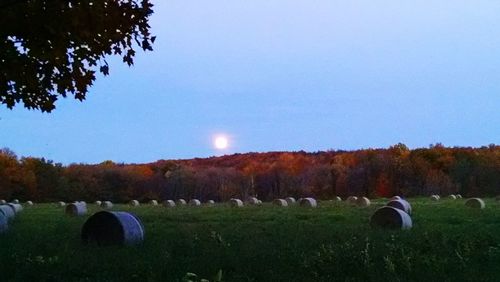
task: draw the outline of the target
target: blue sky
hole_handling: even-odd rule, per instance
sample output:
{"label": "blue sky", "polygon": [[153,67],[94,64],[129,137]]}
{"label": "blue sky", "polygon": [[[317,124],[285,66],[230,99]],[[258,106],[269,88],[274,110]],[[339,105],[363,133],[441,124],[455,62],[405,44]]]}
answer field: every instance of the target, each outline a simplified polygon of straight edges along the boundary
{"label": "blue sky", "polygon": [[[153,52],[139,53],[132,69],[112,58],[110,76],[98,79],[84,103],[71,99],[60,100],[55,111],[48,115],[18,107],[12,111],[0,106],[0,147],[8,147],[21,156],[45,157],[63,163],[79,162],[96,163],[106,160],[121,162],[146,162],[162,159],[204,157],[229,153],[286,150],[316,150],[386,147],[401,141],[413,148],[440,142],[448,146],[481,146],[500,141],[500,1],[365,1],[247,0],[175,1],[157,0],[151,24],[157,39]],[[226,134],[230,139],[230,149],[216,152],[211,141],[215,134]]]}

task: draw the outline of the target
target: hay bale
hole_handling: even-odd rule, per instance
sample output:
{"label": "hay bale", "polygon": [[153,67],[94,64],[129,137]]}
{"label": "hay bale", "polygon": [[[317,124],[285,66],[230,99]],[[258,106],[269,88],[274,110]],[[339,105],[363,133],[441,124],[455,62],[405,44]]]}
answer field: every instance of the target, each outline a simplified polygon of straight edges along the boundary
{"label": "hay bale", "polygon": [[242,207],[244,206],[243,202],[239,199],[237,199],[231,198],[229,202],[231,207]]}
{"label": "hay bale", "polygon": [[183,199],[178,199],[176,202],[176,204],[182,206],[182,205],[186,205],[187,204],[185,200]]}
{"label": "hay bale", "polygon": [[370,206],[371,202],[370,201],[367,197],[359,197],[356,201],[356,205],[359,207],[366,207]]}
{"label": "hay bale", "polygon": [[457,194],[455,195],[457,199],[462,199],[462,198],[461,194]]}
{"label": "hay bale", "polygon": [[192,199],[189,201],[189,205],[192,206],[201,206],[201,201],[197,199]]}
{"label": "hay bale", "polygon": [[376,210],[374,214],[370,217],[370,225],[373,227],[377,227],[391,229],[408,229],[412,228],[412,222],[411,218],[407,213],[402,210],[392,207],[388,206],[384,206]]}
{"label": "hay bale", "polygon": [[390,201],[385,205],[388,206],[393,207],[401,210],[405,212],[409,215],[413,214],[412,213],[412,208],[410,204],[410,203],[405,200],[401,199],[402,200],[394,200]]}
{"label": "hay bale", "polygon": [[100,206],[101,208],[106,209],[111,209],[113,207],[113,203],[110,201],[103,201]]}
{"label": "hay bale", "polygon": [[172,200],[165,200],[167,201],[163,201],[163,203],[162,203],[164,207],[171,208],[172,208],[176,207],[176,203]]}
{"label": "hay bale", "polygon": [[358,198],[355,196],[349,196],[346,200],[349,204],[354,205],[356,205],[356,202]]}
{"label": "hay bale", "polygon": [[33,202],[32,201],[28,201],[27,200],[26,205],[31,206],[33,206]]}
{"label": "hay bale", "polygon": [[213,200],[208,200],[206,203],[206,204],[211,206],[215,205],[215,201]]}
{"label": "hay bale", "polygon": [[337,196],[335,198],[336,203],[337,202],[342,202],[342,201],[341,197]]}
{"label": "hay bale", "polygon": [[9,221],[13,220],[15,217],[15,211],[10,206],[6,205],[0,205],[0,214],[4,215],[7,219]]}
{"label": "hay bale", "polygon": [[157,200],[151,200],[150,199],[149,204],[153,206],[158,206],[158,204]]}
{"label": "hay bale", "polygon": [[132,214],[127,212],[100,211],[91,216],[84,224],[82,228],[81,235],[82,242],[85,244],[94,243],[101,246],[106,245],[134,245],[143,242],[145,233],[144,228],[139,218]]}
{"label": "hay bale", "polygon": [[273,201],[273,205],[279,206],[282,207],[286,207],[288,206],[288,202],[286,200],[282,199],[276,199]]}
{"label": "hay bale", "polygon": [[136,207],[140,205],[139,201],[137,200],[132,200],[129,202],[130,206]]}
{"label": "hay bale", "polygon": [[485,208],[485,204],[483,200],[479,198],[469,198],[465,203],[466,206],[471,208],[478,209],[483,209]]}
{"label": "hay bale", "polygon": [[0,213],[0,234],[3,233],[5,233],[8,229],[8,219],[4,214]]}
{"label": "hay bale", "polygon": [[19,204],[19,200],[17,199],[15,199],[10,202],[14,204]]}
{"label": "hay bale", "polygon": [[394,196],[390,198],[391,202],[393,200],[399,200],[403,199],[399,196]]}
{"label": "hay bale", "polygon": [[23,209],[22,205],[13,203],[8,203],[7,206],[11,207],[13,210],[15,214],[16,214],[20,213]]}
{"label": "hay bale", "polygon": [[2,199],[1,201],[0,199],[0,204],[2,205],[8,203],[6,201]]}
{"label": "hay bale", "polygon": [[87,208],[85,204],[84,203],[76,202],[74,203],[68,204],[65,208],[65,214],[71,216],[81,216],[86,215],[87,211]]}
{"label": "hay bale", "polygon": [[246,203],[249,205],[258,205],[259,203],[259,202],[258,198],[254,197],[249,197],[246,199]]}
{"label": "hay bale", "polygon": [[299,205],[302,207],[309,207],[313,208],[317,207],[317,202],[314,198],[308,197],[307,198],[303,198],[299,201]]}
{"label": "hay bale", "polygon": [[96,202],[95,200],[95,205],[101,206],[100,205],[103,203],[101,201],[97,200]]}
{"label": "hay bale", "polygon": [[56,204],[60,207],[63,207],[67,204],[64,202],[60,201]]}
{"label": "hay bale", "polygon": [[431,195],[430,198],[432,201],[439,201],[440,199],[441,198],[437,195]]}
{"label": "hay bale", "polygon": [[292,197],[286,197],[285,200],[288,204],[289,205],[295,204],[296,203],[296,199]]}
{"label": "hay bale", "polygon": [[447,197],[452,200],[456,200],[458,198],[454,195],[452,194]]}

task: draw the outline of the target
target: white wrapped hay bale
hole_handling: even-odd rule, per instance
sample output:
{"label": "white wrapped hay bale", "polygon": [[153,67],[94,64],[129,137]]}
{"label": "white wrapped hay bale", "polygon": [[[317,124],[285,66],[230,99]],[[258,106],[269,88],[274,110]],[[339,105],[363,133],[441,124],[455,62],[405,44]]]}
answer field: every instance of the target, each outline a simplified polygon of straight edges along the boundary
{"label": "white wrapped hay bale", "polygon": [[176,207],[176,203],[172,200],[165,200],[167,201],[163,201],[163,203],[162,203],[164,207],[171,208],[172,208]]}
{"label": "white wrapped hay bale", "polygon": [[210,206],[214,206],[215,205],[215,201],[213,200],[209,200],[205,203]]}
{"label": "white wrapped hay bale", "polygon": [[462,198],[461,194],[457,194],[455,195],[457,199],[462,199]]}
{"label": "white wrapped hay bale", "polygon": [[111,209],[113,207],[113,203],[110,201],[103,201],[100,206],[101,208],[106,209]]}
{"label": "white wrapped hay bale", "polygon": [[439,201],[440,199],[441,198],[437,195],[431,195],[430,198],[432,201]]}
{"label": "white wrapped hay bale", "polygon": [[178,199],[176,202],[177,205],[182,206],[187,204],[185,200],[183,199]]}
{"label": "white wrapped hay bale", "polygon": [[139,218],[132,214],[127,212],[100,211],[91,216],[84,224],[82,228],[81,235],[82,242],[85,244],[92,243],[99,245],[135,245],[143,242],[145,233],[144,228]]}
{"label": "white wrapped hay bale", "polygon": [[0,205],[0,214],[4,215],[7,219],[9,221],[13,220],[15,217],[15,211],[10,206],[6,205]]}
{"label": "white wrapped hay bale", "polygon": [[0,204],[2,205],[7,203],[6,200],[2,200],[4,199],[0,200]]}
{"label": "white wrapped hay bale", "polygon": [[237,199],[231,198],[229,202],[231,207],[242,207],[244,206],[243,202],[239,199]]}
{"label": "white wrapped hay bale", "polygon": [[356,201],[356,205],[359,207],[366,207],[370,206],[371,202],[367,197],[359,197]]}
{"label": "white wrapped hay bale", "polygon": [[99,207],[102,203],[103,202],[98,200],[94,202],[96,206],[97,204]]}
{"label": "white wrapped hay bale", "polygon": [[391,197],[390,199],[391,201],[394,200],[401,200],[402,198],[401,197],[396,195],[396,196]]}
{"label": "white wrapped hay bale", "polygon": [[299,201],[299,205],[302,207],[309,207],[313,208],[317,207],[317,202],[314,198],[308,197],[307,198],[303,198]]}
{"label": "white wrapped hay bale", "polygon": [[356,205],[356,202],[358,198],[355,196],[349,196],[346,200],[349,204],[354,205]]}
{"label": "white wrapped hay bale", "polygon": [[405,212],[409,215],[413,214],[412,213],[412,208],[409,202],[405,201],[407,200],[399,199],[401,200],[394,200],[390,201],[385,205],[388,206],[393,207],[401,210]]}
{"label": "white wrapped hay bale", "polygon": [[412,228],[412,222],[411,218],[407,213],[402,210],[392,207],[388,206],[384,206],[376,210],[374,214],[370,217],[370,225],[373,227],[377,227],[391,229],[408,229]]}
{"label": "white wrapped hay bale", "polygon": [[14,199],[14,201],[13,199],[11,203],[15,204],[19,204],[19,200],[18,199]]}
{"label": "white wrapped hay bale", "polygon": [[288,206],[288,202],[286,200],[282,199],[276,199],[273,201],[273,205],[282,207],[286,207]]}
{"label": "white wrapped hay bale", "polygon": [[289,205],[295,204],[296,203],[296,199],[293,197],[286,197],[285,200],[288,204]]}
{"label": "white wrapped hay bale", "polygon": [[56,204],[60,207],[62,207],[66,206],[66,203],[62,201],[60,201]]}
{"label": "white wrapped hay bale", "polygon": [[451,200],[455,200],[458,198],[454,195],[452,194],[447,197]]}
{"label": "white wrapped hay bale", "polygon": [[158,206],[158,204],[157,200],[151,200],[150,199],[149,204],[153,206]]}
{"label": "white wrapped hay bale", "polygon": [[248,205],[258,205],[259,203],[259,202],[258,198],[254,197],[248,197],[246,201]]}
{"label": "white wrapped hay bale", "polygon": [[485,204],[483,200],[479,198],[469,198],[465,203],[466,206],[471,208],[478,209],[483,209],[485,208]]}
{"label": "white wrapped hay bale", "polygon": [[130,204],[130,206],[136,207],[140,205],[139,201],[137,200],[131,200],[129,204]]}
{"label": "white wrapped hay bale", "polygon": [[65,208],[65,213],[66,215],[75,216],[81,216],[86,215],[87,211],[87,208],[85,204],[79,202],[75,202],[75,203],[68,204]]}
{"label": "white wrapped hay bale", "polygon": [[337,196],[333,199],[337,202],[342,202],[342,201],[341,197]]}
{"label": "white wrapped hay bale", "polygon": [[28,206],[33,206],[33,202],[31,201],[27,201],[26,204]]}
{"label": "white wrapped hay bale", "polygon": [[192,199],[189,201],[189,205],[192,206],[201,206],[201,201],[197,199]]}
{"label": "white wrapped hay bale", "polygon": [[16,214],[20,213],[23,209],[22,205],[13,203],[8,203],[7,206],[11,207],[15,214]]}

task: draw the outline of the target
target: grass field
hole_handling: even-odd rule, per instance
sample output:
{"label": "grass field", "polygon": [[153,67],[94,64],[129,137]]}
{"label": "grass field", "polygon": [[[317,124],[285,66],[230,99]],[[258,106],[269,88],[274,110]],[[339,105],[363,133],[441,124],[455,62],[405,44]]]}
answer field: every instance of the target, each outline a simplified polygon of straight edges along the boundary
{"label": "grass field", "polygon": [[0,281],[182,281],[187,272],[191,272],[211,281],[221,271],[223,281],[500,281],[500,204],[487,198],[485,210],[472,210],[464,206],[464,200],[432,202],[426,198],[410,199],[413,209],[413,229],[405,231],[391,231],[372,229],[368,225],[369,218],[376,208],[382,206],[385,200],[374,200],[369,208],[356,208],[343,203],[322,201],[316,209],[293,207],[281,208],[266,204],[261,207],[231,208],[223,204],[213,207],[181,207],[169,209],[163,207],[115,205],[114,210],[132,211],[143,221],[147,236],[143,245],[134,247],[109,247],[83,246],[80,241],[80,229],[86,218],[101,209],[90,203],[88,216],[77,218],[64,216],[63,209],[51,204],[40,204],[26,208],[16,219],[7,233],[0,236]]}

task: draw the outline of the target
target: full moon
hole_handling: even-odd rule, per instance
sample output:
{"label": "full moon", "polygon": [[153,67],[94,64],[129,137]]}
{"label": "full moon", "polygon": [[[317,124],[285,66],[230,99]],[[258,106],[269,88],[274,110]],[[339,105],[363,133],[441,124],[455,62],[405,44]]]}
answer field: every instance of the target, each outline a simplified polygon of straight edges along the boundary
{"label": "full moon", "polygon": [[221,150],[226,149],[228,146],[228,141],[227,137],[221,136],[219,136],[215,138],[214,143],[215,148]]}

